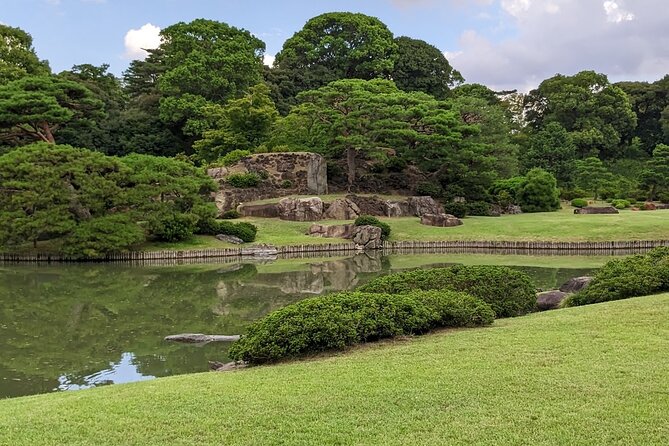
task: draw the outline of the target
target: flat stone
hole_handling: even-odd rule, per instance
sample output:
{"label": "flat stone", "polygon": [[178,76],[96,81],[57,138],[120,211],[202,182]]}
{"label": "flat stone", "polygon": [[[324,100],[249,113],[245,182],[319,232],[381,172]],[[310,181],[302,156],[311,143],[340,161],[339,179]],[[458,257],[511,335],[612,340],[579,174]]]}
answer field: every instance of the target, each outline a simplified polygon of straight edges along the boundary
{"label": "flat stone", "polygon": [[312,236],[316,236],[326,238],[341,238],[348,239],[352,237],[354,227],[354,224],[338,225],[330,225],[314,224],[309,228],[308,235]]}
{"label": "flat stone", "polygon": [[562,301],[570,294],[557,290],[553,290],[551,291],[543,292],[537,294],[537,307],[539,311],[544,311],[551,310],[559,308]]}
{"label": "flat stone", "polygon": [[223,234],[219,234],[215,236],[215,238],[220,241],[235,244],[244,244],[245,242],[241,238],[231,235]]}
{"label": "flat stone", "polygon": [[243,205],[238,206],[238,210],[242,216],[249,217],[271,218],[275,218],[279,216],[278,204],[273,203],[268,204],[252,205]]}
{"label": "flat stone", "polygon": [[586,207],[574,210],[574,214],[619,214],[619,210],[612,206],[606,206],[604,207]]}
{"label": "flat stone", "polygon": [[463,224],[462,220],[450,214],[424,214],[421,218],[421,224],[425,225],[441,227],[453,227],[458,226]]}

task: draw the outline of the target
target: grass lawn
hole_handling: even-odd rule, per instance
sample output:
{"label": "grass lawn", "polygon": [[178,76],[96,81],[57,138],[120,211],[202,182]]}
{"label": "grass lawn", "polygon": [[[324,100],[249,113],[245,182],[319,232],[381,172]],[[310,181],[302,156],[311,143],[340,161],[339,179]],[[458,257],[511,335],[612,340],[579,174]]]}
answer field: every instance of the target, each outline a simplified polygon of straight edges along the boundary
{"label": "grass lawn", "polygon": [[82,391],[21,398],[0,401],[0,445],[70,445],[200,445],[204,444],[247,445],[328,445],[332,444],[413,445],[509,445],[669,445],[669,294],[665,294],[496,321],[493,327],[442,332],[427,336],[368,346],[327,358],[226,373],[204,373]]}

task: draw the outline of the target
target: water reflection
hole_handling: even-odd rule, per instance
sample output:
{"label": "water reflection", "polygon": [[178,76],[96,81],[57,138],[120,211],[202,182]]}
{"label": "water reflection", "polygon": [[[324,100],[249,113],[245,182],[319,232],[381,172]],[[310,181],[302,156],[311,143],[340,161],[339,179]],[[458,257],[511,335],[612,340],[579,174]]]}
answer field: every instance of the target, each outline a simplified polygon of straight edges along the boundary
{"label": "water reflection", "polygon": [[540,288],[549,289],[574,276],[585,274],[604,262],[605,258],[578,263],[585,265],[583,269],[563,268],[574,264],[571,259],[497,258],[486,256],[461,256],[441,254],[399,255],[388,256],[363,254],[348,258],[320,258],[281,260],[274,262],[210,264],[171,266],[110,265],[106,264],[31,266],[13,265],[0,266],[0,398],[61,390],[69,390],[207,370],[209,360],[226,361],[227,345],[211,344],[201,347],[163,342],[163,336],[186,332],[240,334],[253,321],[273,310],[307,297],[329,292],[352,289],[380,275],[398,270],[456,263],[517,263],[521,265],[556,265],[548,267],[515,266],[528,272]]}

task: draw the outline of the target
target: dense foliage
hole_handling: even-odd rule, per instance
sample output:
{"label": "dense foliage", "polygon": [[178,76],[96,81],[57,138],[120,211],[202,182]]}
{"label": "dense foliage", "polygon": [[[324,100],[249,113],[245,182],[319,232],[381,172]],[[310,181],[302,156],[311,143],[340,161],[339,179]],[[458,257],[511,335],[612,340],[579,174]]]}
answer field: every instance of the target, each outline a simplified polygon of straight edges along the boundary
{"label": "dense foliage", "polygon": [[363,215],[357,218],[354,222],[355,226],[373,226],[377,227],[381,229],[381,239],[386,240],[390,237],[391,231],[390,225],[386,223],[381,221],[377,218],[373,216]]}
{"label": "dense foliage", "polygon": [[451,290],[465,292],[481,299],[489,304],[495,312],[497,317],[509,317],[518,316],[532,311],[536,303],[535,289],[528,275],[506,267],[490,266],[475,266],[458,265],[448,268],[440,268],[425,270],[419,270],[393,274],[376,279],[361,287],[359,291],[367,293],[404,293],[416,290]]}
{"label": "dense foliage", "polygon": [[350,292],[326,295],[304,300],[273,312],[251,325],[245,335],[231,346],[228,355],[236,361],[246,361],[252,364],[259,364],[331,350],[341,349],[351,345],[401,335],[421,334],[435,328],[446,327],[470,327],[491,324],[494,318],[493,310],[482,301],[467,294],[449,291],[414,291],[406,294],[373,294],[357,292]]}

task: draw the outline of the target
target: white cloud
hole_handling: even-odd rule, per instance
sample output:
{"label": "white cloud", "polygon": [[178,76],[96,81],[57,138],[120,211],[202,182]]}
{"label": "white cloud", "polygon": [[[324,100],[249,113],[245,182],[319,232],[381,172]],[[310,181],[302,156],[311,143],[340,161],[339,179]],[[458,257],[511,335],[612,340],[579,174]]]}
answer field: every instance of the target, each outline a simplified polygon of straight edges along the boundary
{"label": "white cloud", "polygon": [[[570,75],[583,70],[593,70],[607,74],[612,81],[627,80],[657,80],[669,72],[669,34],[665,25],[669,22],[669,10],[666,6],[666,0],[637,0],[633,3],[628,0],[552,0],[548,1],[528,0],[496,0],[496,4],[503,11],[498,21],[492,21],[489,29],[471,29],[462,33],[457,47],[448,48],[447,56],[452,65],[461,72],[468,82],[478,82],[500,90],[534,88],[543,80],[558,73]],[[501,37],[498,28],[505,32],[505,37]]]}
{"label": "white cloud", "polygon": [[268,66],[272,67],[275,59],[275,55],[265,54],[263,59],[263,63]]}
{"label": "white cloud", "polygon": [[123,57],[130,59],[144,59],[148,54],[145,50],[157,48],[161,44],[160,31],[160,27],[148,23],[137,29],[130,29],[126,34],[124,39],[126,51]]}

